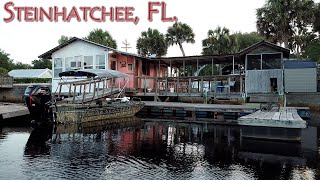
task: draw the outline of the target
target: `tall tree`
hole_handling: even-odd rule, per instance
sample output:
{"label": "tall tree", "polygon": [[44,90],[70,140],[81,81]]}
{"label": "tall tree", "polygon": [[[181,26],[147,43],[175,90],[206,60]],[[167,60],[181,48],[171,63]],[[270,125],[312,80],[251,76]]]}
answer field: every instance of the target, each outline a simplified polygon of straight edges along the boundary
{"label": "tall tree", "polygon": [[309,44],[308,44],[303,55],[304,57],[309,58],[318,62],[319,64],[320,62],[320,41],[319,39],[315,39]]}
{"label": "tall tree", "polygon": [[25,64],[21,62],[18,62],[14,64],[13,69],[30,69],[33,67],[29,64]]}
{"label": "tall tree", "polygon": [[46,69],[44,68],[52,69],[52,64],[50,60],[46,59],[37,59],[39,60],[34,60],[32,61],[33,67],[33,69]]}
{"label": "tall tree", "polygon": [[250,46],[263,40],[264,40],[264,37],[263,37],[256,32],[246,33],[236,32],[238,33],[233,34],[233,36],[235,36],[237,40],[238,46],[238,51],[242,50]]}
{"label": "tall tree", "polygon": [[219,25],[215,30],[209,30],[207,34],[208,37],[202,41],[203,50],[202,54],[207,55],[220,54],[227,54],[234,53],[238,51],[238,45],[236,36],[232,36],[230,35],[230,31],[229,29],[224,27],[222,29]]}
{"label": "tall tree", "polygon": [[136,47],[138,51],[138,55],[139,54],[143,56],[156,55],[156,57],[160,57],[164,55],[166,55],[168,46],[167,45],[163,34],[161,33],[156,29],[154,29],[148,28],[148,30],[142,32],[140,37],[138,38]]}
{"label": "tall tree", "polygon": [[13,65],[13,60],[9,58],[9,54],[4,51],[0,49],[0,67],[1,67],[9,71],[12,69],[14,64]]}
{"label": "tall tree", "polygon": [[58,43],[59,45],[64,43],[71,39],[73,37],[70,37],[62,35],[58,41]]}
{"label": "tall tree", "polygon": [[178,45],[183,55],[184,56],[185,56],[185,52],[182,45],[184,43],[195,43],[195,39],[194,41],[195,35],[191,27],[188,25],[184,23],[179,22],[175,22],[172,26],[168,28],[166,36],[166,41],[168,44],[169,45]]}
{"label": "tall tree", "polygon": [[4,76],[8,74],[8,70],[4,68],[0,67],[0,76]]}
{"label": "tall tree", "polygon": [[83,39],[85,39],[96,43],[110,47],[116,49],[117,47],[117,45],[116,40],[114,40],[108,31],[105,31],[101,29],[94,29],[94,30],[90,32],[88,36]]}
{"label": "tall tree", "polygon": [[292,38],[294,35],[298,35],[313,22],[314,16],[313,12],[314,4],[313,0],[267,0],[266,4],[261,8],[257,9],[257,28],[259,33],[264,36],[268,40],[274,43],[284,44],[286,48],[292,48],[292,46],[294,39]]}
{"label": "tall tree", "polygon": [[315,7],[314,13],[315,17],[313,24],[313,30],[316,32],[320,33],[320,3],[318,3]]}

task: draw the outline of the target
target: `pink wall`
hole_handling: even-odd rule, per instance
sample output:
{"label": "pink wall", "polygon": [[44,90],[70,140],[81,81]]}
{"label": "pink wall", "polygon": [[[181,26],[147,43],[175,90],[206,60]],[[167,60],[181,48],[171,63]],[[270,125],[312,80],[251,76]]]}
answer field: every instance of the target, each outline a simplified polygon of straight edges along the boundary
{"label": "pink wall", "polygon": [[[110,69],[111,67],[111,63],[112,59],[116,59],[116,70],[125,73],[129,75],[129,81],[126,86],[126,88],[134,89],[135,88],[134,83],[134,77],[135,75],[144,77],[146,75],[141,74],[140,71],[141,68],[138,66],[142,64],[141,61],[146,61],[137,57],[135,58],[131,56],[117,54],[115,58],[110,57],[109,66]],[[151,77],[155,77],[157,76],[156,72],[156,68],[159,64],[153,64],[151,63],[149,68],[150,74],[149,76],[146,76],[146,78]],[[118,78],[116,81],[116,87],[118,87],[120,81],[120,86],[123,87],[126,81],[122,78]],[[150,78],[147,83],[149,88],[154,89],[154,81]],[[144,86],[144,80],[140,81],[141,80],[137,80],[137,87],[139,88],[143,88]],[[165,67],[161,67],[160,70],[160,77],[164,77],[165,71],[168,69]],[[136,72],[134,72],[134,58],[136,61],[136,65],[135,63],[136,68]],[[133,69],[129,69],[129,64],[131,64]]]}

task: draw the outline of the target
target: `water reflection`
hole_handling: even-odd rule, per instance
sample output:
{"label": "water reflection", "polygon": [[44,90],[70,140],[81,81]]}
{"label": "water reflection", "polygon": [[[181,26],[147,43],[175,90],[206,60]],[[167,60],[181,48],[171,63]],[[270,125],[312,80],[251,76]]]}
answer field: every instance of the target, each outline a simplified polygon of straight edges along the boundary
{"label": "water reflection", "polygon": [[[219,126],[215,125],[167,122],[142,121],[138,119],[130,119],[116,125],[103,121],[92,124],[73,124],[59,125],[49,142],[36,144],[30,147],[43,147],[34,151],[28,151],[31,134],[25,149],[24,157],[21,161],[18,170],[22,171],[22,179],[34,178],[65,179],[191,179],[319,179],[319,163],[318,152],[312,148],[317,136],[313,136],[316,129],[312,129],[312,135],[307,137],[311,145],[304,146],[305,143],[290,143],[265,141],[241,138],[241,128],[233,126]],[[6,162],[0,156],[0,167],[6,166]],[[0,136],[5,134],[2,129]]]}

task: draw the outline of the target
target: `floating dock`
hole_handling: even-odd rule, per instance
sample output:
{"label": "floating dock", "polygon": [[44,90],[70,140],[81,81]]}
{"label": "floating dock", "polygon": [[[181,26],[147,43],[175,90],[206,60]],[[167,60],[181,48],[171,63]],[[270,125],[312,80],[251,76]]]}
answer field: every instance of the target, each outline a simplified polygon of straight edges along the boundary
{"label": "floating dock", "polygon": [[27,107],[22,104],[6,103],[0,103],[0,121],[8,119],[22,116],[30,114],[29,113],[29,111]]}
{"label": "floating dock", "polygon": [[268,127],[292,128],[306,128],[306,121],[305,121],[299,116],[297,112],[297,108],[292,107],[288,107],[286,108],[274,108],[270,111],[262,111],[260,110],[256,112],[239,118],[238,121],[239,125],[251,126]]}

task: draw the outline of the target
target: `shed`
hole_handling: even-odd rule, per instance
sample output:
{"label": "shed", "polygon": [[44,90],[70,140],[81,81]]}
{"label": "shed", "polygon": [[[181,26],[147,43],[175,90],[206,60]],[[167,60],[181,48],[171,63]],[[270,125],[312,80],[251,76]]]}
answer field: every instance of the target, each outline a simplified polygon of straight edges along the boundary
{"label": "shed", "polygon": [[12,70],[7,74],[14,78],[52,78],[52,72],[51,70],[46,68],[47,69],[18,69]]}
{"label": "shed", "polygon": [[284,66],[285,88],[285,92],[317,92],[317,66],[316,62],[309,60],[288,60],[284,62]]}

